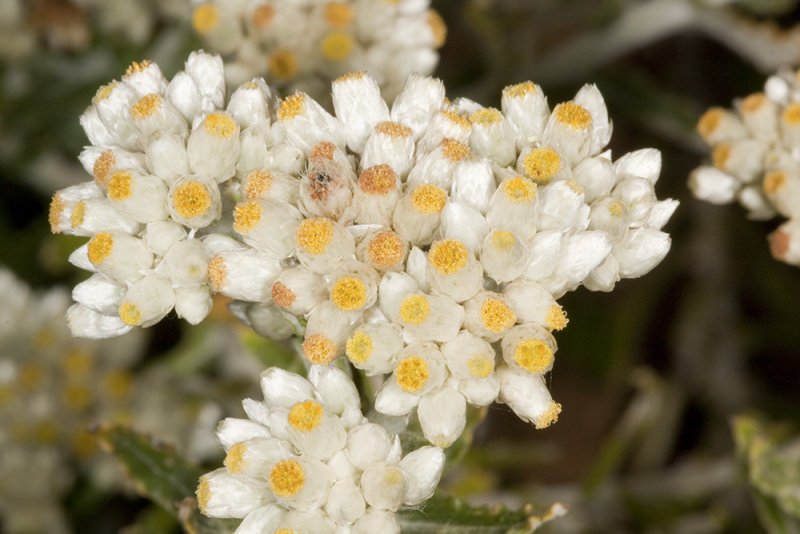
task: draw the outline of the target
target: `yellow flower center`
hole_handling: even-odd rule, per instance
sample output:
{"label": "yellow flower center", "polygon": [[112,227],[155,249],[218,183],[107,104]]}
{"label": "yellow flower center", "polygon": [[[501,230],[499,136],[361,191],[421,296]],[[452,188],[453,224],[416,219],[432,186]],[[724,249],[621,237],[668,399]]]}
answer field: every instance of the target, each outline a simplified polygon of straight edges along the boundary
{"label": "yellow flower center", "polygon": [[432,32],[434,39],[434,47],[439,48],[444,45],[447,34],[447,27],[441,16],[434,9],[429,9],[427,15],[426,21]]}
{"label": "yellow flower center", "polygon": [[119,308],[119,314],[122,321],[126,324],[132,326],[136,326],[141,322],[142,318],[140,309],[136,304],[129,302],[123,302]]}
{"label": "yellow flower center", "polygon": [[447,197],[446,193],[443,189],[431,184],[422,184],[413,189],[411,193],[411,202],[413,207],[421,214],[432,214],[439,213],[444,207]]}
{"label": "yellow flower center", "polygon": [[142,97],[132,106],[130,111],[133,118],[139,120],[147,118],[153,115],[162,105],[162,99],[160,95],[156,94],[149,94]]}
{"label": "yellow flower center", "polygon": [[275,10],[273,6],[267,5],[259,5],[254,11],[252,17],[252,22],[255,28],[262,29],[269,27],[275,15]]}
{"label": "yellow flower center", "polygon": [[222,291],[226,284],[227,270],[223,256],[216,255],[210,260],[208,267],[208,277],[213,290],[217,292]]}
{"label": "yellow flower center", "polygon": [[534,182],[541,184],[546,184],[559,170],[561,166],[561,161],[557,152],[551,148],[547,147],[532,149],[523,159],[523,168],[527,176],[531,178]]}
{"label": "yellow flower center", "polygon": [[284,498],[294,496],[302,490],[305,480],[305,473],[303,468],[296,460],[284,460],[275,464],[269,475],[269,482],[272,492],[277,496]]}
{"label": "yellow flower center", "polygon": [[219,24],[219,16],[217,8],[211,4],[204,4],[195,8],[195,9],[192,15],[192,26],[198,33],[203,34],[211,31]]}
{"label": "yellow flower center", "polygon": [[350,56],[354,44],[352,38],[347,34],[340,32],[334,32],[325,37],[321,44],[321,49],[323,56],[332,61],[340,61]]}
{"label": "yellow flower center", "polygon": [[503,97],[510,98],[521,98],[528,94],[535,93],[537,86],[533,83],[529,81],[527,81],[517,84],[508,86],[504,88],[503,93]]}
{"label": "yellow flower center", "polygon": [[503,116],[501,112],[494,108],[485,108],[475,112],[470,115],[469,119],[472,124],[479,124],[486,126],[499,123],[503,120]]}
{"label": "yellow flower center", "polygon": [[549,367],[554,358],[553,352],[549,345],[541,340],[534,338],[522,340],[517,346],[514,352],[514,361],[524,369],[534,374],[540,373]]}
{"label": "yellow flower center", "polygon": [[458,162],[463,160],[470,155],[470,150],[468,146],[455,139],[450,138],[446,138],[441,141],[442,153],[446,158],[453,162]]}
{"label": "yellow flower center", "polygon": [[295,293],[287,286],[279,281],[277,281],[272,285],[271,292],[271,297],[274,303],[282,307],[289,307],[296,299]]}
{"label": "yellow flower center", "polygon": [[725,114],[724,108],[715,107],[706,111],[701,117],[697,125],[697,131],[703,138],[707,138],[717,129]]}
{"label": "yellow flower center", "polygon": [[180,216],[188,219],[206,214],[211,205],[211,195],[204,185],[195,181],[186,181],[175,188],[172,198],[173,207]]}
{"label": "yellow flower center", "polygon": [[444,274],[454,274],[458,272],[467,265],[468,257],[469,253],[466,247],[461,241],[449,239],[439,241],[433,244],[430,249],[428,256],[430,263],[440,272]]}
{"label": "yellow flower center", "polygon": [[91,402],[91,391],[88,386],[79,384],[73,384],[67,386],[63,391],[63,403],[72,411],[82,411],[86,409]]}
{"label": "yellow flower center", "polygon": [[494,360],[488,354],[476,354],[468,359],[467,364],[471,374],[479,378],[486,378],[492,373],[494,366]]}
{"label": "yellow flower center", "polygon": [[506,302],[499,298],[494,297],[490,297],[483,302],[480,309],[480,314],[484,327],[488,330],[495,333],[503,332],[515,324],[516,320],[516,315]]}
{"label": "yellow flower center", "polygon": [[244,193],[246,198],[251,199],[265,198],[272,186],[274,180],[274,176],[269,170],[263,169],[250,171],[246,178],[244,188]]}
{"label": "yellow flower center", "polygon": [[371,195],[384,195],[394,190],[397,182],[397,176],[393,169],[387,164],[382,164],[366,168],[361,174],[358,181],[360,189],[364,192]]}
{"label": "yellow flower center", "polygon": [[258,224],[261,219],[262,213],[262,206],[258,201],[253,200],[238,204],[234,209],[234,229],[237,233],[244,234],[252,230]]}
{"label": "yellow flower center", "polygon": [[411,393],[418,391],[426,384],[429,378],[429,370],[427,362],[424,359],[417,356],[410,356],[400,361],[395,370],[395,379],[398,385],[406,392]]}
{"label": "yellow flower center", "polygon": [[269,72],[277,79],[283,81],[289,81],[295,76],[298,66],[298,62],[296,56],[291,51],[283,49],[285,50],[279,50],[270,56],[268,63]]}
{"label": "yellow flower center", "polygon": [[204,121],[204,127],[207,133],[215,137],[224,139],[232,137],[235,133],[237,128],[234,120],[223,113],[213,113],[208,115]]}
{"label": "yellow flower center", "polygon": [[556,106],[553,112],[555,119],[560,123],[574,130],[585,130],[592,124],[592,118],[590,112],[581,106],[570,101]]}
{"label": "yellow flower center", "polygon": [[360,330],[353,334],[348,340],[346,344],[346,354],[349,360],[357,364],[362,364],[366,362],[374,349],[372,340],[366,332]]}
{"label": "yellow flower center", "polygon": [[100,186],[106,186],[108,181],[108,176],[116,161],[116,160],[113,150],[106,150],[98,157],[93,166],[93,173],[96,183]]}
{"label": "yellow flower center", "polygon": [[108,232],[102,232],[92,237],[88,243],[88,258],[92,264],[96,265],[102,263],[112,253],[113,247],[113,235]]}
{"label": "yellow flower center", "polygon": [[323,413],[323,409],[320,404],[312,400],[300,402],[293,405],[288,414],[288,422],[292,427],[301,432],[309,432],[317,427],[321,421]]}
{"label": "yellow flower center", "polygon": [[618,201],[614,201],[608,205],[608,210],[611,215],[615,217],[620,217],[623,213],[623,204]]}
{"label": "yellow flower center", "polygon": [[394,139],[399,138],[409,138],[412,134],[411,129],[399,123],[386,121],[377,124],[375,127],[376,132]]}
{"label": "yellow flower center", "polygon": [[124,79],[136,73],[142,72],[149,67],[153,62],[149,60],[143,60],[140,62],[133,61],[126,69]]}
{"label": "yellow flower center", "polygon": [[717,168],[724,171],[725,170],[725,166],[730,156],[731,152],[731,145],[727,143],[721,143],[713,149],[711,157],[713,165]]}
{"label": "yellow flower center", "polygon": [[332,361],[335,357],[337,352],[336,347],[332,340],[322,334],[314,334],[306,337],[302,345],[303,354],[305,358],[315,364],[322,365],[326,365]]}
{"label": "yellow flower center", "polygon": [[543,429],[558,421],[558,416],[561,412],[562,408],[561,404],[552,400],[550,405],[546,411],[535,419],[534,423],[535,429]]}
{"label": "yellow flower center", "polygon": [[121,201],[130,198],[132,194],[132,177],[130,173],[126,171],[117,171],[112,176],[108,186],[108,198],[114,201]]}
{"label": "yellow flower center", "polygon": [[504,251],[511,249],[515,242],[515,239],[512,233],[506,231],[499,230],[492,232],[491,242],[493,247],[499,250]]}
{"label": "yellow flower center", "polygon": [[203,514],[207,514],[208,505],[212,495],[209,482],[207,478],[203,478],[200,482],[196,490],[196,495],[197,499],[198,507]]}
{"label": "yellow flower center", "polygon": [[764,177],[763,182],[763,189],[766,194],[773,194],[784,187],[787,181],[787,176],[785,172],[778,170],[768,172]]}
{"label": "yellow flower center", "polygon": [[787,124],[793,126],[800,125],[800,103],[794,102],[789,104],[783,112],[782,117],[783,121]]}
{"label": "yellow flower center", "polygon": [[367,253],[369,261],[375,266],[379,268],[390,268],[395,266],[402,261],[404,254],[404,249],[402,241],[397,233],[390,231],[377,233],[368,244]]}
{"label": "yellow flower center", "polygon": [[333,237],[334,231],[334,225],[330,220],[322,218],[317,219],[306,219],[299,225],[296,234],[296,243],[298,247],[313,255],[318,255],[325,252]]}
{"label": "yellow flower center", "polygon": [[225,466],[231,474],[235,474],[241,472],[245,465],[244,456],[247,450],[247,445],[243,442],[236,442],[229,450],[223,462]]}
{"label": "yellow flower center", "polygon": [[400,319],[405,323],[416,325],[420,325],[424,322],[430,311],[430,304],[424,295],[417,294],[408,296],[401,302],[399,313]]}
{"label": "yellow flower center", "polygon": [[324,12],[324,16],[327,23],[331,26],[339,28],[347,26],[350,22],[352,20],[353,14],[352,10],[348,4],[344,2],[329,2],[325,7]]}
{"label": "yellow flower center", "polygon": [[113,400],[119,401],[128,397],[131,392],[133,384],[133,377],[130,372],[123,370],[115,370],[107,373],[103,378],[103,387],[106,394]]}
{"label": "yellow flower center", "polygon": [[367,290],[365,284],[357,277],[351,276],[340,278],[334,285],[331,291],[331,299],[336,305],[340,309],[344,311],[352,311],[363,307],[367,299]]}
{"label": "yellow flower center", "polygon": [[95,95],[92,100],[94,104],[96,104],[103,100],[107,99],[111,95],[113,91],[116,87],[118,82],[113,81],[108,84],[102,86],[97,90]]}
{"label": "yellow flower center", "polygon": [[516,203],[531,202],[536,196],[537,192],[537,187],[535,183],[520,176],[507,179],[502,183],[501,187],[508,200],[511,202]]}
{"label": "yellow flower center", "polygon": [[746,113],[752,113],[758,111],[763,106],[767,99],[764,93],[753,93],[741,101],[740,108],[741,112]]}
{"label": "yellow flower center", "polygon": [[86,213],[86,203],[84,200],[80,200],[75,206],[71,215],[70,219],[72,228],[76,228],[80,226],[84,222]]}

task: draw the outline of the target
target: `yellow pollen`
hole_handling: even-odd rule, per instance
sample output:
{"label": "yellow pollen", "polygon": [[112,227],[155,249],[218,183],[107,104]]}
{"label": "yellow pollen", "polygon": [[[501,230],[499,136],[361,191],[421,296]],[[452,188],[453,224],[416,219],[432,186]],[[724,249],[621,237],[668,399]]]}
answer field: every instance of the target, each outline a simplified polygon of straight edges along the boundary
{"label": "yellow pollen", "polygon": [[336,147],[333,143],[327,141],[323,141],[314,146],[309,156],[309,160],[316,164],[323,164],[332,161]]}
{"label": "yellow pollen", "polygon": [[129,302],[125,302],[120,305],[119,310],[119,314],[122,321],[126,324],[132,326],[138,325],[142,320],[140,308],[136,304]]}
{"label": "yellow pollen", "polygon": [[590,127],[592,120],[590,112],[581,106],[569,100],[569,102],[558,104],[553,111],[554,116],[557,121],[562,124],[569,127],[574,130],[584,130]]}
{"label": "yellow pollen", "polygon": [[122,370],[115,370],[110,372],[103,377],[103,387],[109,398],[119,401],[128,397],[131,393],[133,382],[133,377],[130,372]]}
{"label": "yellow pollen", "polygon": [[290,410],[288,414],[288,422],[292,427],[301,432],[308,432],[316,428],[321,421],[323,413],[323,409],[320,404],[312,400],[309,400],[301,402],[295,403]]}
{"label": "yellow pollen", "polygon": [[307,337],[302,344],[303,353],[305,358],[315,364],[322,365],[327,365],[335,358],[337,350],[335,344],[329,338],[322,334],[314,334]]}
{"label": "yellow pollen", "polygon": [[214,291],[222,291],[226,284],[227,272],[227,268],[225,264],[223,256],[215,255],[209,263],[208,268],[208,274],[209,280]]}
{"label": "yellow pollen", "polygon": [[339,28],[347,26],[350,22],[352,20],[353,14],[352,10],[348,4],[344,2],[329,2],[325,7],[324,12],[324,16],[327,23],[331,26]]}
{"label": "yellow pollen", "polygon": [[358,181],[360,189],[364,192],[371,195],[384,195],[395,189],[397,181],[397,176],[393,169],[387,164],[382,164],[366,168],[361,174]]}
{"label": "yellow pollen", "polygon": [[280,529],[276,529],[274,534],[296,534],[294,530],[290,529],[278,528]]}
{"label": "yellow pollen", "polygon": [[402,261],[404,254],[404,249],[402,241],[397,233],[390,231],[385,231],[375,235],[369,243],[367,253],[368,259],[375,267],[382,268],[390,268],[396,266]]}
{"label": "yellow pollen", "polygon": [[108,185],[108,199],[115,201],[121,201],[130,198],[132,194],[132,177],[130,173],[126,171],[117,171],[112,176]]}
{"label": "yellow pollen", "polygon": [[448,120],[454,125],[465,129],[469,131],[471,128],[471,124],[468,119],[463,117],[454,111],[449,110],[445,110],[438,112],[441,116],[444,116]]}
{"label": "yellow pollen", "polygon": [[471,374],[479,378],[486,378],[492,373],[494,366],[494,361],[488,354],[476,354],[468,359],[467,364]]}
{"label": "yellow pollen", "polygon": [[280,120],[289,120],[303,113],[305,106],[305,93],[296,93],[280,101],[280,106],[277,113]]}
{"label": "yellow pollen", "polygon": [[80,411],[86,409],[91,402],[91,391],[88,386],[74,384],[66,387],[63,391],[63,402],[68,408],[74,411]]}
{"label": "yellow pollen", "polygon": [[503,97],[508,98],[521,98],[529,94],[536,92],[537,86],[533,82],[527,81],[517,84],[508,86],[504,88],[503,93]]}
{"label": "yellow pollen", "polygon": [[394,139],[399,138],[409,138],[412,133],[411,129],[399,123],[387,121],[376,124],[375,129],[376,132]]}
{"label": "yellow pollen", "polygon": [[149,94],[140,98],[130,109],[131,116],[135,119],[139,120],[147,118],[153,115],[157,111],[158,111],[162,104],[162,99],[160,95],[156,94]]}
{"label": "yellow pollen", "polygon": [[463,160],[470,155],[470,150],[467,145],[451,138],[444,138],[441,143],[442,151],[444,156],[453,162],[458,162]]}
{"label": "yellow pollen", "polygon": [[83,223],[85,219],[86,209],[86,202],[81,199],[75,206],[71,215],[71,227],[75,228],[79,227]]}
{"label": "yellow pollen", "polygon": [[467,263],[469,253],[465,245],[460,240],[442,240],[433,244],[430,249],[428,256],[430,263],[440,272],[444,274],[455,274],[465,267]]}
{"label": "yellow pollen", "polygon": [[140,62],[133,61],[127,68],[125,72],[125,77],[131,76],[132,74],[142,72],[149,67],[153,62],[149,60],[144,60]]}
{"label": "yellow pollen", "polygon": [[447,35],[447,26],[439,13],[432,9],[428,10],[426,22],[431,29],[434,39],[434,47],[439,48],[444,45]]}
{"label": "yellow pollen", "polygon": [[230,117],[222,113],[213,113],[208,115],[204,121],[204,125],[206,132],[213,136],[220,138],[229,138],[235,134],[237,129],[235,121]]}
{"label": "yellow pollen", "polygon": [[321,49],[323,56],[332,61],[339,61],[349,57],[353,48],[353,39],[348,35],[341,32],[333,32],[324,38],[321,44]]}
{"label": "yellow pollen", "polygon": [[559,331],[566,327],[569,321],[565,313],[560,305],[554,304],[549,309],[546,319],[546,324],[549,329]]}
{"label": "yellow pollen", "polygon": [[561,161],[557,152],[551,148],[545,147],[532,149],[523,159],[523,167],[526,174],[529,177],[535,182],[539,184],[546,184],[559,170],[561,166]]}
{"label": "yellow pollen", "polygon": [[574,180],[567,180],[566,182],[569,187],[577,194],[580,195],[584,194],[584,189],[579,183]]}
{"label": "yellow pollen", "polygon": [[623,213],[623,204],[618,201],[614,201],[608,206],[608,210],[611,215],[615,217],[620,217]]}
{"label": "yellow pollen", "polygon": [[516,320],[516,315],[506,302],[499,298],[491,297],[485,300],[482,304],[480,310],[481,319],[485,328],[490,331],[496,333],[503,332],[515,324]]}
{"label": "yellow pollen", "polygon": [[725,166],[730,156],[731,152],[731,145],[727,143],[721,143],[714,148],[711,155],[713,166],[721,170],[725,170]]}
{"label": "yellow pollen", "polygon": [[493,246],[497,249],[504,251],[511,249],[515,242],[515,239],[512,233],[505,231],[498,230],[498,231],[493,232],[491,240]]}
{"label": "yellow pollen", "polygon": [[192,26],[194,30],[201,34],[206,33],[214,29],[219,24],[219,14],[217,8],[211,4],[204,4],[195,8],[192,17]]}
{"label": "yellow pollen", "polygon": [[788,105],[782,114],[782,118],[785,123],[791,126],[796,126],[800,125],[800,103],[795,102]]}
{"label": "yellow pollen", "polygon": [[430,374],[427,362],[424,359],[417,356],[411,356],[402,360],[398,363],[394,373],[397,384],[406,392],[411,393],[418,391],[425,385],[429,378]]}
{"label": "yellow pollen", "polygon": [[333,237],[334,231],[334,225],[330,220],[322,218],[316,219],[305,219],[298,227],[296,234],[296,243],[298,247],[313,255],[318,255],[325,252]]}
{"label": "yellow pollen", "polygon": [[534,338],[530,338],[522,341],[518,344],[514,352],[514,360],[521,367],[533,374],[542,373],[550,366],[554,358],[553,352],[549,345],[541,340]]}
{"label": "yellow pollen", "polygon": [[109,97],[117,85],[117,81],[113,81],[108,84],[101,86],[97,91],[93,99],[93,103],[96,104],[101,101]]}
{"label": "yellow pollen", "polygon": [[766,96],[762,93],[758,92],[750,95],[743,99],[740,105],[740,111],[743,113],[752,113],[757,111],[763,106],[766,101]]}
{"label": "yellow pollen", "polygon": [[254,11],[252,17],[252,22],[255,28],[260,29],[265,29],[270,25],[274,17],[275,13],[274,7],[269,5],[260,5]]}
{"label": "yellow pollen", "polygon": [[193,181],[186,181],[177,187],[174,192],[172,199],[173,206],[175,210],[180,216],[188,219],[199,216],[204,215],[208,210],[211,205],[211,195],[203,184]]}
{"label": "yellow pollen", "polygon": [[480,124],[486,126],[499,123],[503,120],[503,116],[501,112],[494,108],[485,108],[471,114],[469,119],[472,124]]}
{"label": "yellow pollen", "polygon": [[405,323],[415,325],[419,325],[423,323],[427,317],[430,311],[430,304],[424,295],[415,294],[407,297],[403,300],[400,306],[399,313],[400,319]]}
{"label": "yellow pollen", "polygon": [[48,220],[51,230],[51,232],[56,234],[61,232],[60,225],[60,219],[65,209],[65,205],[61,197],[60,193],[55,193],[53,196],[49,207]]}
{"label": "yellow pollen", "polygon": [[537,187],[535,183],[520,176],[514,178],[510,178],[504,181],[501,186],[508,200],[514,203],[519,203],[532,201],[536,197],[537,191]]}
{"label": "yellow pollen", "polygon": [[[297,71],[298,63],[296,56],[290,50],[279,50],[270,56],[268,63],[269,72],[277,79],[283,81],[289,81],[294,77]],[[284,119],[279,112],[279,118]]]}
{"label": "yellow pollen", "polygon": [[112,253],[113,247],[113,235],[108,232],[102,232],[92,237],[88,243],[88,258],[92,264],[96,265],[101,263]]}
{"label": "yellow pollen", "polygon": [[713,107],[706,111],[699,120],[697,126],[697,131],[704,139],[709,137],[717,129],[725,114],[725,109],[718,107]]}
{"label": "yellow pollen", "polygon": [[342,277],[334,285],[331,291],[331,299],[336,305],[340,309],[344,311],[351,311],[359,309],[366,303],[367,297],[367,291],[363,282],[358,277]]}
{"label": "yellow pollen", "polygon": [[773,194],[785,186],[787,179],[787,175],[783,171],[775,170],[776,171],[771,171],[766,174],[763,180],[763,189],[766,194]]}
{"label": "yellow pollen", "polygon": [[368,360],[374,348],[373,345],[372,340],[368,334],[363,331],[357,331],[347,340],[346,347],[346,355],[351,362],[358,364],[363,364]]}
{"label": "yellow pollen", "polygon": [[262,213],[262,207],[260,203],[255,200],[239,203],[234,209],[234,230],[240,234],[244,234],[252,230],[258,224],[261,219]]}
{"label": "yellow pollen", "polygon": [[561,404],[554,401],[551,401],[550,405],[546,411],[535,419],[534,423],[535,429],[543,429],[558,421],[558,416],[561,412],[562,408]]}
{"label": "yellow pollen", "polygon": [[96,183],[100,186],[106,186],[108,182],[108,176],[111,170],[116,163],[116,159],[113,151],[109,149],[104,151],[95,162],[93,166],[93,173]]}
{"label": "yellow pollen", "polygon": [[209,502],[212,496],[210,485],[208,478],[202,478],[197,488],[195,493],[197,498],[198,507],[203,514],[206,514]]}
{"label": "yellow pollen", "polygon": [[272,186],[274,179],[274,175],[268,170],[264,169],[252,170],[247,176],[244,185],[244,193],[246,198],[253,199],[266,198]]}
{"label": "yellow pollen", "polygon": [[297,494],[303,488],[305,480],[305,473],[303,468],[296,460],[284,460],[275,464],[269,475],[269,482],[272,492],[277,496],[286,498]]}
{"label": "yellow pollen", "polygon": [[274,303],[282,307],[289,307],[295,301],[296,297],[295,293],[287,286],[279,281],[277,281],[272,285],[271,292],[271,297]]}
{"label": "yellow pollen", "polygon": [[345,82],[351,80],[358,80],[363,78],[366,76],[366,72],[362,71],[355,71],[340,76],[333,82],[340,82],[338,83]]}
{"label": "yellow pollen", "polygon": [[234,474],[241,472],[245,465],[244,456],[247,450],[247,445],[243,442],[236,442],[229,450],[223,462],[229,473]]}
{"label": "yellow pollen", "polygon": [[441,212],[446,202],[447,195],[443,189],[431,184],[422,184],[412,190],[410,196],[412,205],[419,213],[426,214],[435,214]]}

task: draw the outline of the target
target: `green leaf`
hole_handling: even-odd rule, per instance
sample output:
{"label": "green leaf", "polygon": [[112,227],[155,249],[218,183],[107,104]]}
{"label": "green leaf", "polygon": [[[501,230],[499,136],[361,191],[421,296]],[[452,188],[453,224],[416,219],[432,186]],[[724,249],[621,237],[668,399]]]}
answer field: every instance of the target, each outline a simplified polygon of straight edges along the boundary
{"label": "green leaf", "polygon": [[786,440],[786,428],[782,426],[768,426],[757,419],[749,416],[740,416],[733,419],[733,431],[738,452],[748,476],[754,501],[761,521],[768,532],[777,533],[800,533],[800,440],[796,437]]}
{"label": "green leaf", "polygon": [[237,521],[212,519],[201,515],[197,509],[194,493],[200,476],[204,472],[201,468],[178,456],[172,448],[153,442],[149,437],[119,425],[107,425],[100,428],[98,432],[99,438],[105,449],[112,453],[121,463],[127,475],[141,495],[151,500],[179,519],[185,530],[191,534],[227,534],[234,531]]}
{"label": "green leaf", "polygon": [[510,510],[501,506],[493,507],[474,507],[462,500],[437,494],[424,504],[423,508],[416,510],[399,511],[403,534],[527,534],[532,532],[544,523],[566,514],[566,508],[559,503],[553,504],[549,509],[538,515],[534,514],[533,505],[526,505],[522,510]]}

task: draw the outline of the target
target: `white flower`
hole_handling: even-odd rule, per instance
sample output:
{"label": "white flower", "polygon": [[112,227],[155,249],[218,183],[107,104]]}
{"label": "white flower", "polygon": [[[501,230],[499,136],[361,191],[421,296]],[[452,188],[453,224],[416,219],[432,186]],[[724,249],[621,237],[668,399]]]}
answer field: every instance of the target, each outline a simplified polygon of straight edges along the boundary
{"label": "white flower", "polygon": [[[441,17],[429,7],[429,0],[402,4],[356,0],[329,2],[234,2],[218,0],[195,0],[192,21],[193,28],[202,38],[206,47],[227,57],[231,65],[227,73],[231,85],[237,85],[257,76],[262,76],[272,83],[306,91],[323,98],[330,80],[352,71],[367,70],[374,78],[367,83],[349,84],[341,83],[334,87],[334,100],[360,98],[366,106],[369,99],[380,100],[379,85],[390,98],[399,92],[407,76],[413,72],[428,74],[434,69],[438,59],[436,51],[444,42],[446,29]],[[348,139],[359,151],[371,127]]]}
{"label": "white flower", "polygon": [[403,457],[398,438],[376,424],[367,422],[360,410],[358,393],[349,378],[337,368],[316,366],[311,369],[308,381],[299,376],[277,368],[270,368],[262,374],[263,403],[248,399],[243,402],[249,419],[226,419],[219,425],[218,436],[227,452],[224,467],[202,476],[197,490],[198,504],[203,513],[210,516],[243,518],[237,533],[273,531],[290,528],[332,533],[337,528],[350,527],[358,533],[379,525],[383,532],[399,532],[399,524],[393,513],[401,507],[417,505],[429,498],[438,483],[444,464],[444,453],[437,447],[423,447]]}

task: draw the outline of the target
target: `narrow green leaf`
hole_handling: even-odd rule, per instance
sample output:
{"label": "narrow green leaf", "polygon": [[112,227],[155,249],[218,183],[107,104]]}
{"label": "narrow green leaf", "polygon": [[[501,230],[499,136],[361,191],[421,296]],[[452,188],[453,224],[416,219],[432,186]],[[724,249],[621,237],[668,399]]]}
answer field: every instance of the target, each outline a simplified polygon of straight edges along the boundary
{"label": "narrow green leaf", "polygon": [[194,493],[200,476],[203,472],[201,468],[178,456],[172,448],[154,443],[149,437],[119,425],[107,425],[100,428],[98,432],[99,438],[104,447],[120,461],[128,477],[133,483],[140,494],[156,503],[172,515],[180,519],[185,530],[191,534],[227,534],[234,531],[237,521],[220,520],[203,517],[197,509]]}
{"label": "narrow green leaf", "polygon": [[522,510],[510,510],[500,506],[491,508],[487,507],[474,507],[462,500],[436,494],[421,509],[403,511],[399,513],[404,534],[527,534],[532,532],[544,523],[567,513],[565,507],[558,503],[554,504],[547,510],[540,514],[534,514],[533,505],[526,505]]}

